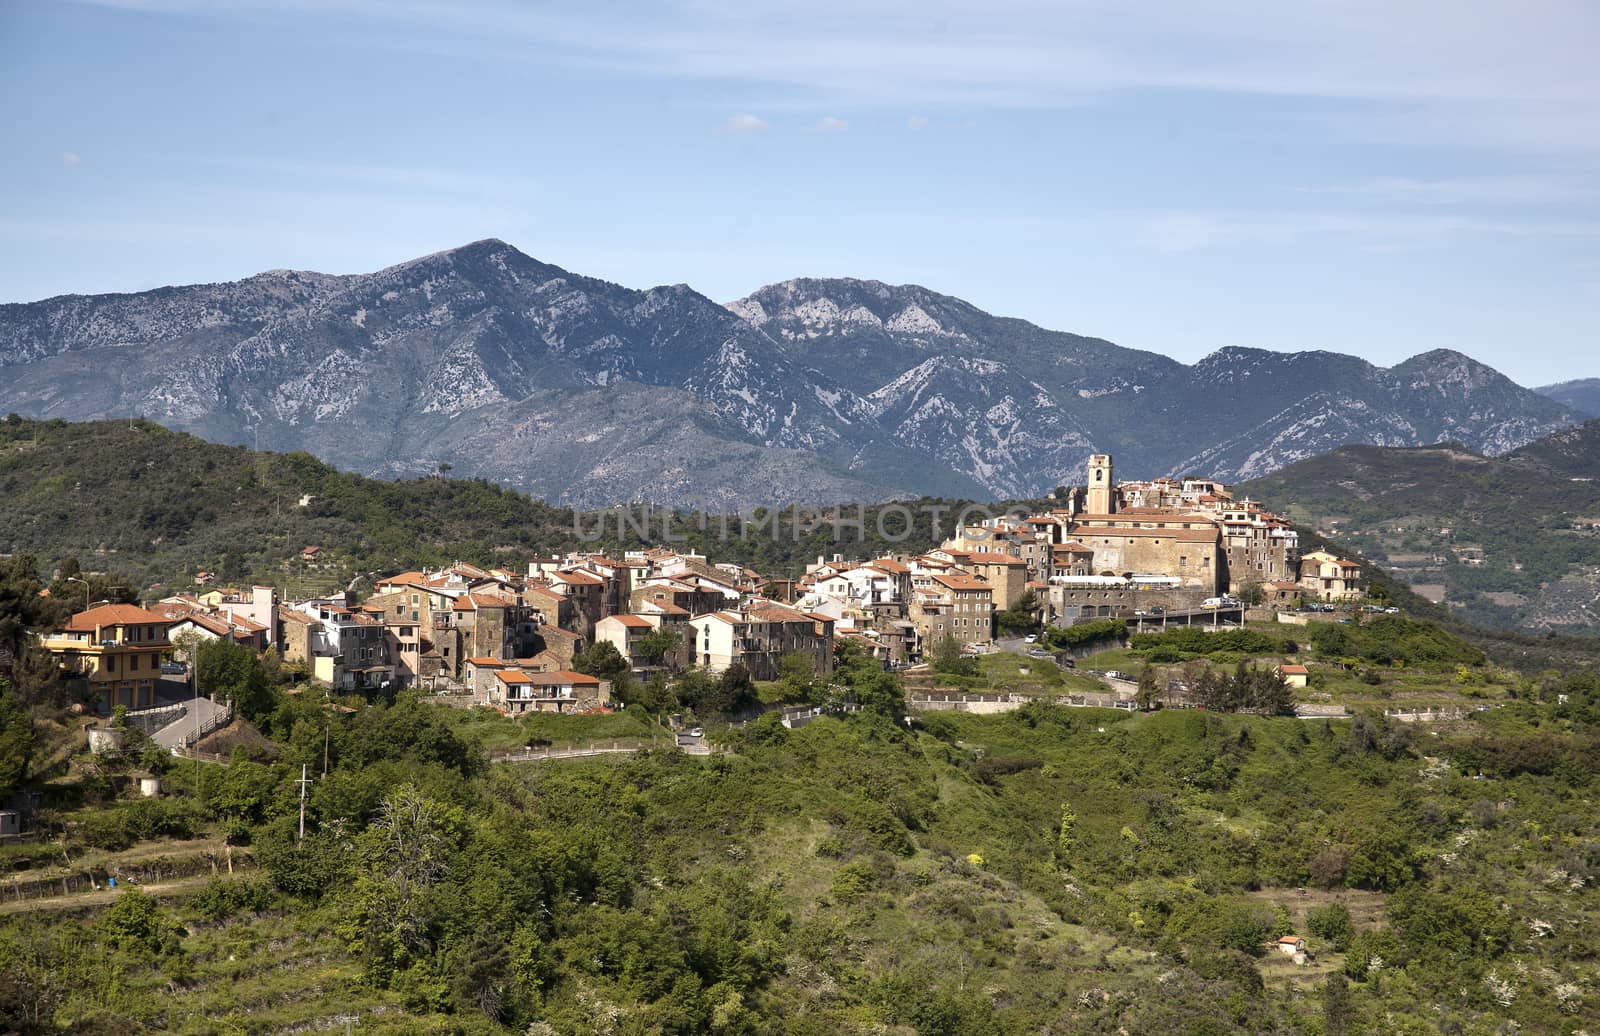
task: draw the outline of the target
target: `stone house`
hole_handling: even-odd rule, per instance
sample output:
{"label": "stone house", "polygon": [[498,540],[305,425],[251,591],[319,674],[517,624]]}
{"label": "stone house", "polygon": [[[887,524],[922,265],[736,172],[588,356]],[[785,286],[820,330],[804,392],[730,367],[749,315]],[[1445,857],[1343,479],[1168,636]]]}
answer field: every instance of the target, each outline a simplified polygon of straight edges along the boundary
{"label": "stone house", "polygon": [[589,675],[566,670],[542,673],[532,673],[514,669],[495,669],[489,693],[489,704],[508,714],[520,714],[530,712],[550,712],[561,713],[591,711],[608,705],[610,701],[610,683]]}
{"label": "stone house", "polygon": [[982,579],[962,572],[932,573],[913,573],[913,589],[908,618],[916,626],[920,653],[925,656],[936,642],[948,635],[964,646],[991,643],[993,638],[993,589]]}

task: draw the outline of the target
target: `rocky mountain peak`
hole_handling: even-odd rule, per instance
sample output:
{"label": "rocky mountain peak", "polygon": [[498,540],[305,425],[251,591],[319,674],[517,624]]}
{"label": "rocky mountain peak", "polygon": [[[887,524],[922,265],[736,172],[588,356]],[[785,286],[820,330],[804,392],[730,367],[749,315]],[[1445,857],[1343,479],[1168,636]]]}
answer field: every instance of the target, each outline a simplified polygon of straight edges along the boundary
{"label": "rocky mountain peak", "polygon": [[440,462],[566,503],[601,504],[642,499],[719,506],[792,501],[863,500],[913,493],[1024,498],[1079,479],[1089,453],[1111,451],[1128,476],[1200,471],[1226,478],[1259,473],[1352,441],[1406,446],[1451,437],[1479,450],[1503,452],[1576,420],[1576,414],[1457,354],[1436,350],[1385,372],[1353,356],[1225,347],[1190,368],[1162,356],[991,314],[922,286],[851,278],[800,278],[769,285],[721,307],[683,283],[637,290],[563,270],[491,237],[361,275],[276,271],[225,284],[166,288],[132,295],[74,296],[0,308],[0,407],[36,416],[144,416],[213,438],[239,442],[247,428],[272,450],[305,449],[360,472],[388,475],[432,472]]}

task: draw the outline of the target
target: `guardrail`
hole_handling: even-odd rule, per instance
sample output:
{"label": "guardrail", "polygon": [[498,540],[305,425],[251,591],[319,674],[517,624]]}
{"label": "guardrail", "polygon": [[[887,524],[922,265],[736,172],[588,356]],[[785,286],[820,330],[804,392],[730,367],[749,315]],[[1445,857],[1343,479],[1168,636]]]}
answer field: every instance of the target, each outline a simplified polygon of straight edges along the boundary
{"label": "guardrail", "polygon": [[200,723],[197,730],[184,731],[180,734],[178,745],[174,746],[174,755],[181,750],[190,748],[210,733],[232,722],[235,714],[234,705],[230,700],[224,707],[214,712],[210,718]]}
{"label": "guardrail", "polygon": [[494,751],[490,753],[490,762],[525,762],[584,757],[612,754],[634,754],[652,747],[665,747],[668,742],[640,739],[621,739],[605,742],[592,742],[585,745],[564,747],[546,746]]}
{"label": "guardrail", "polygon": [[1034,701],[1069,707],[1126,708],[1132,704],[1131,700],[1107,694],[1029,695],[1006,692],[987,693],[981,692],[950,692],[932,691],[906,695],[907,707],[914,711],[1010,712]]}

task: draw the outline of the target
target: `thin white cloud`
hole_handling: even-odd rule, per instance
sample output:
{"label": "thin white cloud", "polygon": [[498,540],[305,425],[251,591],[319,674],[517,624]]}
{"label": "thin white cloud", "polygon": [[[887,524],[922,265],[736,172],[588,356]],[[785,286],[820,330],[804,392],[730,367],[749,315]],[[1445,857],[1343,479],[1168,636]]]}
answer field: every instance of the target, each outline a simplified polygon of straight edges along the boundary
{"label": "thin white cloud", "polygon": [[815,125],[816,130],[824,132],[830,132],[841,131],[847,128],[848,123],[844,120],[831,115],[821,117]]}
{"label": "thin white cloud", "polygon": [[913,130],[920,130],[926,128],[929,124],[929,118],[919,115],[910,115],[907,120],[907,127]]}
{"label": "thin white cloud", "polygon": [[770,127],[766,121],[753,114],[744,113],[731,116],[717,126],[716,132],[726,134],[740,134],[765,130]]}
{"label": "thin white cloud", "polygon": [[1358,132],[1369,131],[1512,152],[1599,157],[1600,63],[1593,60],[1593,41],[1600,37],[1600,5],[1588,0],[1428,0],[1398,5],[1389,0],[1220,0],[1206,5],[1159,0],[997,0],[975,7],[964,0],[814,0],[802,12],[777,0],[674,0],[623,6],[564,0],[526,6],[507,0],[391,0],[235,0],[90,0],[120,7],[255,19],[302,27],[322,18],[335,32],[360,23],[421,48],[522,61],[536,48],[540,58],[605,72],[770,88],[784,103],[824,111],[838,101],[928,110],[938,105],[1012,108],[1079,104],[1101,92],[1140,89],[1183,90],[1371,102],[1351,114]]}
{"label": "thin white cloud", "polygon": [[1401,177],[1380,177],[1349,184],[1303,188],[1304,193],[1353,196],[1387,202],[1430,205],[1547,205],[1577,202],[1600,195],[1600,183],[1577,176],[1556,174],[1525,174],[1488,177],[1432,180]]}
{"label": "thin white cloud", "polygon": [[82,160],[80,155],[74,152],[63,152],[59,155],[59,159],[62,166],[68,168],[75,168],[81,165]]}
{"label": "thin white cloud", "polygon": [[1356,240],[1361,247],[1377,250],[1419,247],[1465,236],[1600,238],[1600,224],[1592,221],[1555,221],[1498,219],[1459,215],[1367,212],[1337,213],[1310,211],[1179,211],[1126,214],[1132,231],[1149,246],[1166,251],[1189,251],[1238,245],[1279,245],[1309,237],[1342,237]]}

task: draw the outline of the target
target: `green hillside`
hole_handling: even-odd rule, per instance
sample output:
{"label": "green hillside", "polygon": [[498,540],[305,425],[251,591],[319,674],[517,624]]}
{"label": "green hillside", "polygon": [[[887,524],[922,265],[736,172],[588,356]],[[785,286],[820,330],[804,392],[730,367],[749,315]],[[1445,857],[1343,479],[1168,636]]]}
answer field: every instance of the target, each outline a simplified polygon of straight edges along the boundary
{"label": "green hillside", "polygon": [[[908,529],[902,508],[875,506],[859,510],[861,534],[841,525],[846,541],[838,544],[826,512],[757,513],[758,520],[741,524],[740,517],[677,513],[668,528],[665,510],[646,523],[635,510],[626,526],[618,510],[578,515],[482,480],[436,477],[398,481],[365,478],[334,469],[306,453],[274,454],[215,444],[150,423],[33,421],[12,416],[0,423],[0,552],[34,556],[47,566],[75,556],[86,570],[119,572],[142,584],[186,585],[197,570],[215,571],[224,582],[255,580],[318,590],[362,574],[454,562],[519,565],[537,553],[665,543],[698,549],[717,560],[742,561],[774,576],[797,574],[804,562],[841,548],[853,553],[883,548],[921,550],[937,543],[930,512],[918,505]],[[309,544],[331,555],[325,568],[308,570],[292,560]],[[946,502],[946,529],[960,510],[960,502]],[[859,509],[848,506],[844,517],[856,522]]]}
{"label": "green hillside", "polygon": [[1242,485],[1238,489],[1285,511],[1293,519],[1364,555],[1425,593],[1442,594],[1452,613],[1482,626],[1539,631],[1589,632],[1600,622],[1595,599],[1600,593],[1600,422],[1590,422],[1499,458],[1485,457],[1455,445],[1409,448],[1349,446]]}
{"label": "green hillside", "polygon": [[[1600,1006],[1593,936],[1600,922],[1600,813],[1593,808],[1598,687],[1587,675],[1550,685],[1551,704],[1521,701],[1472,721],[1425,732],[1367,717],[1339,724],[1174,711],[1142,716],[1035,704],[1006,716],[929,715],[917,730],[878,713],[824,719],[792,732],[769,718],[743,731],[712,732],[732,751],[706,760],[660,751],[623,759],[488,765],[480,743],[526,737],[533,728],[405,699],[337,715],[295,698],[258,713],[274,744],[270,761],[205,765],[198,794],[188,763],[168,769],[166,798],[141,801],[115,763],[76,767],[45,786],[61,838],[2,850],[19,893],[0,903],[0,1024],[28,1032],[288,1032],[353,1025],[360,1032],[912,1034],[1509,1032],[1576,1033]],[[50,893],[61,874],[123,874],[121,892]],[[305,762],[314,774],[304,843],[297,844],[295,784]],[[1299,966],[1269,945],[1288,932],[1305,937],[1312,959]]]}

